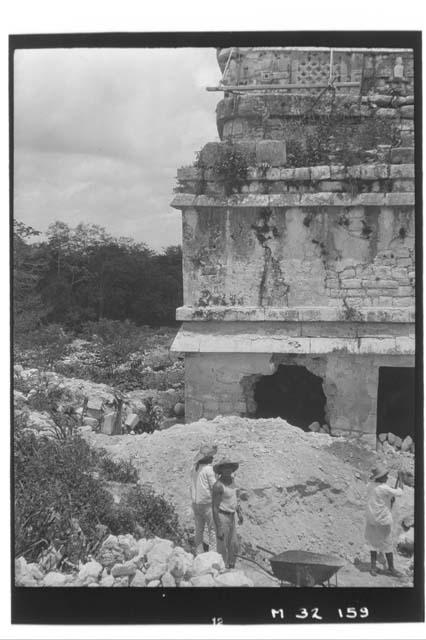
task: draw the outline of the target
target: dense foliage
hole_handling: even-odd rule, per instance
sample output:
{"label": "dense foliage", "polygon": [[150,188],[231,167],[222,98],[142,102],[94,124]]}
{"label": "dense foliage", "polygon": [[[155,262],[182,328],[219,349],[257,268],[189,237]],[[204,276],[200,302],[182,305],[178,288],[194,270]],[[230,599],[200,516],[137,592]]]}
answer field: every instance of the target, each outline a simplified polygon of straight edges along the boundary
{"label": "dense foliage", "polygon": [[62,559],[72,558],[73,562],[86,559],[88,554],[94,552],[108,530],[114,534],[131,533],[167,537],[181,543],[185,542],[184,534],[178,524],[178,518],[173,506],[164,496],[156,494],[150,487],[134,485],[118,505],[105,487],[105,480],[112,478],[126,482],[134,482],[137,478],[136,470],[128,463],[108,464],[104,456],[92,450],[80,436],[73,436],[61,441],[55,438],[36,437],[31,433],[18,430],[15,439],[15,555],[24,555],[27,560],[36,560],[45,549],[54,547]]}
{"label": "dense foliage", "polygon": [[145,245],[126,238],[114,238],[99,226],[80,224],[73,228],[59,221],[49,226],[46,241],[38,241],[39,232],[18,222],[14,223],[14,316],[16,333],[22,333],[41,324],[55,323],[79,331],[85,322],[107,318],[117,320],[131,320],[137,324],[164,325],[174,325],[175,309],[182,304],[182,286],[181,247],[170,246],[162,253],[156,253]]}
{"label": "dense foliage", "polygon": [[[167,389],[183,382],[183,367],[181,362],[176,362],[170,355],[170,346],[177,329],[169,327],[156,328],[144,326],[137,326],[133,323],[103,319],[98,322],[85,323],[78,334],[70,330],[65,331],[59,324],[42,325],[25,331],[15,332],[14,351],[15,362],[25,367],[56,372],[70,378],[79,378],[110,385],[122,391],[144,388]],[[20,389],[19,380],[15,380],[15,388]],[[38,387],[43,387],[43,381],[39,380]],[[21,389],[28,394],[29,389]]]}

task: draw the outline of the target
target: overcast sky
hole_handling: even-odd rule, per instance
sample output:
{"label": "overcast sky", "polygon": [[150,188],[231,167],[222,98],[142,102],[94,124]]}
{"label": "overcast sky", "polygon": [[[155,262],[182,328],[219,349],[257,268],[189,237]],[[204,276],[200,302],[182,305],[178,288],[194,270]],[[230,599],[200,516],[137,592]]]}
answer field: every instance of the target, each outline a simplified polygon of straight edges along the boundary
{"label": "overcast sky", "polygon": [[196,152],[207,142],[217,139],[214,109],[222,94],[206,92],[205,86],[216,83],[221,78],[214,49],[48,49],[17,51],[15,55],[15,171],[15,218],[44,232],[54,220],[61,220],[72,226],[82,222],[99,224],[115,235],[130,236],[156,249],[181,242],[181,212],[170,208],[177,167],[193,163]]}

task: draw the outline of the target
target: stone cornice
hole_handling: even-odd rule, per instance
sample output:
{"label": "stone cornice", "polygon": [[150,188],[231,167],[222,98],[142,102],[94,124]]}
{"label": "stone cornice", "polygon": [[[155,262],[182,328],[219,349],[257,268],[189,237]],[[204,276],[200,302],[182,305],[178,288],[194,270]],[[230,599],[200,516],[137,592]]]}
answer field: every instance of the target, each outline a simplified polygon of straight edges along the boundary
{"label": "stone cornice", "polygon": [[189,208],[246,208],[259,207],[263,208],[276,207],[286,208],[293,207],[307,208],[326,207],[384,206],[382,207],[415,206],[415,192],[377,193],[361,193],[353,196],[347,193],[323,192],[320,193],[308,193],[258,194],[235,195],[228,197],[214,197],[182,193],[175,196],[171,203],[171,207],[182,210]]}
{"label": "stone cornice", "polygon": [[218,306],[194,307],[182,306],[176,310],[176,317],[177,321],[208,322],[216,321],[235,322],[262,322],[266,321],[277,322],[322,322],[327,323],[334,322],[405,323],[415,323],[415,307],[368,307],[356,309],[356,318],[348,318],[347,310],[340,307],[310,307],[290,308],[226,306]]}
{"label": "stone cornice", "polygon": [[393,335],[385,332],[368,335],[365,326],[360,324],[363,335],[350,334],[347,326],[348,335],[322,335],[320,326],[316,335],[299,335],[283,323],[279,326],[271,326],[265,323],[261,325],[254,323],[234,323],[238,326],[220,323],[198,324],[184,323],[174,340],[171,350],[175,352],[196,353],[248,353],[324,354],[357,355],[377,354],[386,355],[415,355],[415,339],[413,334],[408,335],[402,326],[402,335]]}

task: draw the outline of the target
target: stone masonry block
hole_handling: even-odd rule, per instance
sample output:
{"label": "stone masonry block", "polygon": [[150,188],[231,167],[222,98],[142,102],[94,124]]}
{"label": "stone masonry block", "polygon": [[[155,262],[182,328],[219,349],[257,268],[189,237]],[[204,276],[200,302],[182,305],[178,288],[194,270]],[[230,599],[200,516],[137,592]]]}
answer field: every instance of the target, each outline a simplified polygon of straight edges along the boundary
{"label": "stone masonry block", "polygon": [[295,179],[294,178],[295,172],[295,168],[281,168],[280,171],[280,179],[286,181]]}
{"label": "stone masonry block", "polygon": [[399,281],[400,279],[404,279],[411,276],[410,275],[410,274],[405,268],[401,267],[395,267],[391,269],[392,277]]}
{"label": "stone masonry block", "polygon": [[355,338],[357,336],[357,332],[355,323],[346,322],[342,323],[326,322],[308,322],[302,324],[302,335],[309,337],[351,338]]}
{"label": "stone masonry block", "polygon": [[358,298],[363,297],[364,297],[365,293],[364,292],[361,288],[354,288],[356,287],[352,288],[343,289],[344,295],[345,296],[349,296],[347,295]]}
{"label": "stone masonry block", "polygon": [[247,172],[247,179],[250,180],[256,180],[260,178],[261,171],[256,167],[248,167]]}
{"label": "stone masonry block", "polygon": [[397,292],[396,296],[397,295],[400,297],[402,297],[414,295],[414,292],[413,287],[409,286],[399,286]]}
{"label": "stone masonry block", "polygon": [[347,167],[347,175],[353,178],[361,178],[362,165],[354,165]]}
{"label": "stone masonry block", "polygon": [[177,172],[177,176],[178,180],[185,181],[197,181],[202,179],[202,170],[196,167],[188,166],[184,167],[178,168]]}
{"label": "stone masonry block", "polygon": [[343,286],[348,289],[354,289],[361,288],[361,281],[360,279],[352,278],[353,279],[348,279],[344,280],[344,284]]}
{"label": "stone masonry block", "polygon": [[393,280],[388,280],[380,279],[375,281],[375,286],[378,288],[384,288],[388,289],[395,288],[399,285],[398,284],[397,282]]}
{"label": "stone masonry block", "polygon": [[413,105],[414,103],[414,96],[412,95],[409,95],[405,96],[398,96],[394,98],[393,102],[397,108],[398,107],[399,107],[407,105]]}
{"label": "stone masonry block", "polygon": [[346,268],[345,270],[341,272],[340,278],[343,280],[351,279],[355,277],[356,273],[356,270],[353,268]]}
{"label": "stone masonry block", "polygon": [[[351,292],[350,293],[351,297],[347,297],[345,298],[347,305],[354,307],[361,307],[363,304],[363,295],[361,291],[354,290],[349,291]],[[359,296],[360,297],[355,297],[355,296]]]}
{"label": "stone masonry block", "polygon": [[364,337],[359,339],[359,353],[375,353],[379,354],[394,353],[395,349],[395,337],[390,338],[374,337],[375,338]]}
{"label": "stone masonry block", "polygon": [[326,286],[333,289],[339,287],[339,281],[336,279],[327,279]]}
{"label": "stone masonry block", "polygon": [[276,180],[280,180],[281,174],[280,169],[277,167],[273,167],[266,172],[266,179],[269,180],[275,181]]}
{"label": "stone masonry block", "polygon": [[392,99],[392,95],[380,94],[374,94],[370,96],[369,95],[369,100],[371,103],[375,103],[378,107],[388,107],[391,105]]}
{"label": "stone masonry block", "polygon": [[330,178],[333,180],[341,180],[345,179],[346,175],[346,169],[344,165],[331,165],[330,168]]}
{"label": "stone masonry block", "polygon": [[370,180],[383,179],[387,179],[389,172],[388,165],[384,164],[373,164],[369,165],[361,165],[360,169],[361,179]]}
{"label": "stone masonry block", "polygon": [[204,167],[208,167],[215,166],[222,158],[226,148],[228,144],[221,142],[208,142],[203,148],[200,153],[200,159],[201,163]]}
{"label": "stone masonry block", "polygon": [[328,181],[326,180],[319,183],[319,187],[321,191],[328,192],[339,192],[343,191],[343,183],[340,181]]}
{"label": "stone masonry block", "polygon": [[378,108],[376,112],[375,113],[376,116],[380,118],[397,118],[399,114],[397,109],[389,108]]}
{"label": "stone masonry block", "polygon": [[318,180],[326,180],[330,179],[331,175],[329,166],[314,166],[310,168],[311,180],[315,181]]}
{"label": "stone masonry block", "polygon": [[414,117],[414,105],[407,105],[400,107],[399,112],[400,110],[400,115],[402,118],[409,119],[413,119]]}
{"label": "stone masonry block", "polygon": [[399,267],[409,267],[413,265],[413,260],[410,258],[399,258],[398,256],[397,261],[398,268]]}
{"label": "stone masonry block", "polygon": [[390,178],[415,178],[415,169],[414,164],[399,164],[390,166]]}
{"label": "stone masonry block", "polygon": [[310,180],[310,176],[311,176],[309,168],[305,167],[299,167],[294,169],[294,174],[293,176],[294,180]]}
{"label": "stone masonry block", "polygon": [[411,337],[405,336],[397,336],[395,339],[395,344],[397,352],[413,354],[415,353],[415,339]]}
{"label": "stone masonry block", "polygon": [[415,183],[413,179],[398,179],[394,181],[393,186],[393,191],[396,192],[396,191],[403,192],[414,192],[415,190]]}
{"label": "stone masonry block", "polygon": [[262,163],[266,163],[273,167],[282,166],[286,164],[286,146],[284,141],[280,140],[261,140],[256,143],[256,160],[258,164]]}
{"label": "stone masonry block", "polygon": [[405,147],[410,147],[415,145],[415,139],[414,132],[402,131],[401,132],[400,138],[401,140],[401,145]]}
{"label": "stone masonry block", "polygon": [[393,148],[391,151],[391,164],[403,164],[414,163],[414,148],[410,147],[400,147],[398,148]]}
{"label": "stone masonry block", "polygon": [[237,141],[234,143],[235,147],[236,150],[240,153],[245,156],[253,156],[254,158],[256,148],[256,144],[255,140],[245,140],[241,141]]}
{"label": "stone masonry block", "polygon": [[408,307],[412,307],[414,302],[414,296],[409,296],[411,297],[399,297],[394,299],[393,302],[394,306]]}

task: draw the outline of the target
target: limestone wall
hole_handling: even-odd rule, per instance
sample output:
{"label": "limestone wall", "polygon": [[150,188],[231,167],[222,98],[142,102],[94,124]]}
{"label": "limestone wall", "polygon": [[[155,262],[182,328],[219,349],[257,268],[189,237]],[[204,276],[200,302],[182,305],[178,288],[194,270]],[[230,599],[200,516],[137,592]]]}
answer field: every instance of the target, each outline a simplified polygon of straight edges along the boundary
{"label": "limestone wall", "polygon": [[[327,88],[330,77],[330,51],[310,51],[260,48],[242,49],[234,48],[223,81],[224,85],[250,86],[254,91],[225,93],[217,108],[217,125],[221,140],[235,141],[243,139],[286,139],[289,152],[289,160],[299,167],[304,153],[311,156],[310,164],[315,163],[313,155],[334,156],[345,156],[356,150],[368,151],[380,144],[409,147],[414,144],[412,121],[414,113],[414,75],[412,50],[404,50],[389,52],[373,50],[361,53],[340,51],[333,51],[333,89]],[[230,53],[230,49],[220,51],[218,55],[219,63],[223,72]],[[274,86],[281,91],[273,91]]]}
{"label": "limestone wall", "polygon": [[206,143],[192,166],[180,168],[172,206],[182,211],[184,306],[177,311],[177,319],[184,321],[172,349],[185,353],[186,420],[223,414],[254,415],[253,379],[274,373],[278,364],[301,364],[323,379],[327,417],[333,433],[361,434],[374,446],[379,366],[414,366],[415,209],[413,60],[411,51],[334,52],[332,74],[335,84],[330,87],[330,51],[249,48],[217,51],[226,89],[216,111],[220,142]]}
{"label": "limestone wall", "polygon": [[379,355],[375,354],[358,356],[333,354],[324,355],[258,354],[216,354],[186,354],[185,363],[186,386],[185,391],[186,419],[189,422],[203,417],[212,418],[218,415],[253,415],[255,408],[250,387],[253,376],[273,374],[279,364],[290,364],[304,366],[313,373],[322,377],[324,392],[327,398],[326,415],[333,435],[349,434],[362,436],[365,441],[374,446],[376,441],[377,401],[379,366],[414,367],[414,356]]}
{"label": "limestone wall", "polygon": [[337,83],[362,82],[362,94],[374,89],[383,92],[401,86],[401,80],[408,92],[413,90],[413,79],[414,75],[412,50],[388,51],[371,49],[363,52],[335,50],[331,61],[329,51],[298,48],[268,47],[235,48],[222,48],[217,51],[217,59],[222,72],[228,67],[224,80],[225,84],[274,84],[278,86],[288,84],[309,85],[313,83],[327,83],[330,76],[330,61],[332,65],[332,74]]}
{"label": "limestone wall", "polygon": [[270,307],[334,306],[347,308],[370,307],[409,307],[414,305],[414,208],[410,206],[269,207],[231,208],[188,208],[183,211],[183,241],[184,305],[191,307],[229,306]]}

